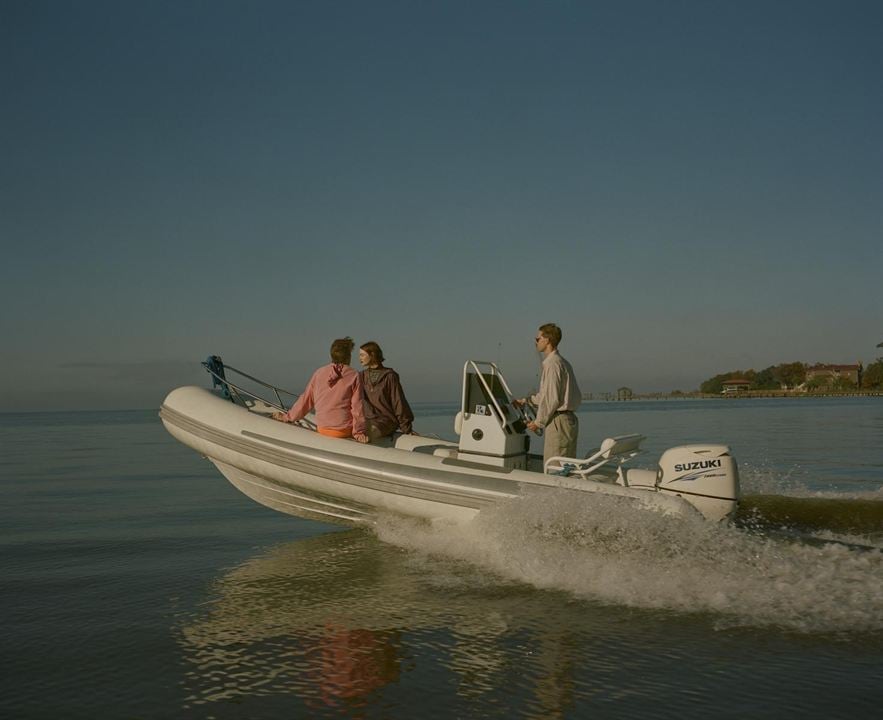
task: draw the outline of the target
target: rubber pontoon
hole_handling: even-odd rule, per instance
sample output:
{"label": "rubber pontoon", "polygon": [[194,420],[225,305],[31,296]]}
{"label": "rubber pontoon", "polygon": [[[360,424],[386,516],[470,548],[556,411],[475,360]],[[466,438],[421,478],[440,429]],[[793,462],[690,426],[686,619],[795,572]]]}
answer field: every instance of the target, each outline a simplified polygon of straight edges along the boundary
{"label": "rubber pontoon", "polygon": [[[512,403],[513,397],[498,367],[491,362],[467,361],[464,367],[461,406],[454,421],[459,443],[420,435],[403,435],[381,446],[321,436],[309,419],[293,425],[273,421],[271,413],[284,408],[279,389],[224,364],[214,355],[204,364],[213,377],[213,389],[188,386],[171,391],[159,411],[163,424],[175,438],[208,458],[233,485],[260,504],[291,515],[351,525],[371,523],[378,513],[388,512],[433,520],[468,521],[485,506],[524,494],[530,489],[540,492],[596,492],[632,499],[641,506],[672,514],[700,513],[712,522],[731,518],[737,507],[739,492],[738,467],[727,446],[715,444],[678,446],[664,451],[655,469],[630,468],[625,465],[640,452],[640,434],[605,439],[587,458],[552,458],[543,467],[542,458],[530,454],[526,424],[532,415]],[[226,371],[233,371],[274,391],[276,402],[267,400],[228,381]]]}

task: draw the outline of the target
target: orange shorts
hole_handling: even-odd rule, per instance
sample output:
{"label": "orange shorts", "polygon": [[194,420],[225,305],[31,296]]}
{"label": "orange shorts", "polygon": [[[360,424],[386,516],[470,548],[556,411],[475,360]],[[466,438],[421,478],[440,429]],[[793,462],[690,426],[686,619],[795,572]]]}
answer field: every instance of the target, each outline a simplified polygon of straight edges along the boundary
{"label": "orange shorts", "polygon": [[336,429],[318,426],[317,429],[318,433],[328,437],[339,438],[348,438],[352,437],[352,432],[351,428]]}

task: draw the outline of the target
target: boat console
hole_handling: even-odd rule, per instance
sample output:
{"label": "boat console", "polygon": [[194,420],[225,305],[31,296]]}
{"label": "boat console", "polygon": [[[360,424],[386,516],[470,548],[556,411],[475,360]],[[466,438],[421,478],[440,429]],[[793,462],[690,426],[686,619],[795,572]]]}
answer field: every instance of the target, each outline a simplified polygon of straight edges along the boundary
{"label": "boat console", "polygon": [[513,402],[514,398],[497,365],[491,362],[469,360],[464,364],[461,403],[461,407],[455,419],[455,431],[459,437],[459,457],[463,460],[513,469],[527,470],[530,439],[526,432],[527,423],[532,419],[529,409],[517,407]]}

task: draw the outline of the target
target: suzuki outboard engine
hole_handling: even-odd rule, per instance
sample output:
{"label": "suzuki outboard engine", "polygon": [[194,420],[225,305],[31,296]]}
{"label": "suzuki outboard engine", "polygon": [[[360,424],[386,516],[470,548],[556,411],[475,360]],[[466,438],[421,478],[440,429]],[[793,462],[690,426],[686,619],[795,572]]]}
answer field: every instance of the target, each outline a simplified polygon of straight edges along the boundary
{"label": "suzuki outboard engine", "polygon": [[678,495],[693,505],[706,517],[713,520],[722,520],[731,516],[736,510],[739,496],[739,478],[736,460],[731,456],[729,447],[723,445],[698,444],[676,447],[666,450],[659,459],[656,484],[658,491]]}

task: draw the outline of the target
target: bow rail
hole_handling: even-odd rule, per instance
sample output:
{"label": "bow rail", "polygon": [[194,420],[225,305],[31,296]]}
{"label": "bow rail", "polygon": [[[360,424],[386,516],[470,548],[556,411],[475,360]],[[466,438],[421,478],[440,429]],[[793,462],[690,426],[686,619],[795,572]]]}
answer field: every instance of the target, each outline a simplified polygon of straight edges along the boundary
{"label": "bow rail", "polygon": [[[208,373],[212,376],[213,384],[212,389],[219,388],[226,399],[236,402],[237,397],[243,405],[246,398],[262,402],[280,411],[285,412],[287,408],[281,397],[282,393],[295,399],[298,394],[265,382],[234,367],[224,364],[220,356],[213,355],[201,363]],[[228,370],[267,389],[272,390],[276,400],[275,402],[243,388],[229,380],[226,375]]]}

